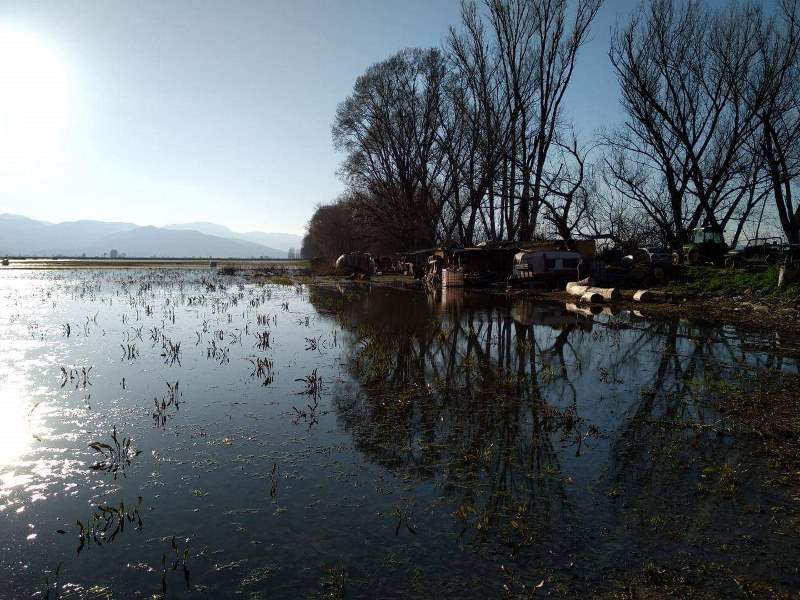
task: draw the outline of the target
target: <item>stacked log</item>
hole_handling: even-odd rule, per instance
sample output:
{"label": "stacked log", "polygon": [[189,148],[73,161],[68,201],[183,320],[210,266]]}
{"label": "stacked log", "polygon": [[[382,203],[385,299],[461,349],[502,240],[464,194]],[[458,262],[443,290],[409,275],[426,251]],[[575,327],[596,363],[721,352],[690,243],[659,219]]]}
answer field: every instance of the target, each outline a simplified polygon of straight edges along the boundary
{"label": "stacked log", "polygon": [[580,303],[591,303],[602,302],[604,299],[602,295],[596,292],[588,291],[580,296]]}
{"label": "stacked log", "polygon": [[613,301],[620,299],[620,291],[616,288],[600,288],[587,285],[583,285],[579,282],[569,282],[566,287],[567,294],[581,298],[581,302]]}

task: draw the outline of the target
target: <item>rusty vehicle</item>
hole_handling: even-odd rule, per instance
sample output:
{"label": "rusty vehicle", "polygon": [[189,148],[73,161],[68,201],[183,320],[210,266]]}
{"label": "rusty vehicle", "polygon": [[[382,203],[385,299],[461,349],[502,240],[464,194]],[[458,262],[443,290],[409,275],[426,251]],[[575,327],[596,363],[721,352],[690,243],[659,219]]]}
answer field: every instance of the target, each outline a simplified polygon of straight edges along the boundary
{"label": "rusty vehicle", "polygon": [[759,237],[748,240],[745,246],[734,249],[725,254],[725,266],[730,269],[751,266],[767,266],[776,264],[782,261],[787,253],[788,245],[784,243],[780,237]]}

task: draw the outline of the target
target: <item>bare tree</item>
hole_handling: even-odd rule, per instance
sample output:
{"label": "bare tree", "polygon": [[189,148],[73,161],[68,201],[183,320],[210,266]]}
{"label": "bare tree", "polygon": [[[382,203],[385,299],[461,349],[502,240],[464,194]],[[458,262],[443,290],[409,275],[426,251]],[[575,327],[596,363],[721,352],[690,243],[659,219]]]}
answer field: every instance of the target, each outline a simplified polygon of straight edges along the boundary
{"label": "bare tree", "polygon": [[342,196],[331,204],[318,206],[308,223],[301,250],[301,256],[308,258],[318,257],[330,260],[345,252],[351,251],[368,250],[365,232],[354,226],[356,218],[353,198],[349,196]]}
{"label": "bare tree", "polygon": [[519,167],[520,194],[518,198],[517,237],[522,240],[532,239],[545,191],[545,170],[559,129],[564,98],[573,74],[578,51],[585,42],[592,22],[603,0],[577,0],[570,24],[567,0],[487,0],[491,25],[500,54],[506,99],[509,105],[511,135],[510,144],[511,171],[507,180],[510,197],[517,183],[516,167]]}
{"label": "bare tree", "polygon": [[[463,244],[472,243],[477,227],[481,228],[484,237],[492,240],[503,239],[507,197],[503,195],[496,199],[495,189],[501,164],[506,155],[509,136],[508,104],[503,97],[503,88],[500,76],[500,58],[495,46],[489,42],[483,22],[479,17],[476,2],[463,2],[462,7],[462,33],[451,27],[448,43],[448,54],[452,71],[449,85],[450,101],[444,105],[452,110],[452,119],[442,119],[453,123],[458,135],[449,135],[441,144],[448,155],[455,154],[461,159],[454,161],[458,174],[455,183],[458,188],[452,199],[453,216],[449,226],[449,230],[461,229]],[[454,152],[457,142],[461,152]]]}
{"label": "bare tree", "polygon": [[439,50],[409,49],[371,67],[356,82],[352,95],[338,107],[332,131],[335,146],[347,153],[341,172],[344,178],[353,189],[358,191],[361,200],[370,200],[371,204],[362,216],[380,226],[397,248],[430,246],[435,242],[441,223],[443,157],[438,148],[443,81],[446,73],[444,57]]}
{"label": "bare tree", "polygon": [[757,143],[763,157],[763,167],[769,182],[780,224],[789,242],[796,244],[800,243],[800,202],[795,206],[793,191],[800,169],[800,16],[797,0],[781,0],[780,21],[765,31],[761,39],[760,52],[765,75],[772,84],[764,102],[757,109],[760,127]]}
{"label": "bare tree", "polygon": [[669,243],[678,250],[690,231],[701,223],[724,229],[736,215],[741,216],[740,203],[757,194],[746,143],[758,126],[756,107],[763,103],[768,87],[758,56],[760,34],[765,26],[763,12],[757,5],[731,5],[719,13],[708,10],[698,1],[655,0],[632,16],[628,23],[615,31],[609,56],[621,86],[623,107],[627,115],[624,127],[605,140],[611,149],[605,168],[613,175],[613,188],[640,206],[659,227]]}
{"label": "bare tree", "polygon": [[581,227],[592,209],[591,204],[595,198],[588,187],[587,157],[592,148],[579,145],[578,139],[574,132],[569,131],[567,139],[557,138],[554,142],[554,155],[551,161],[552,169],[545,173],[544,182],[545,190],[542,196],[542,203],[544,207],[543,220],[552,225],[556,234],[563,240],[570,241],[581,231]]}

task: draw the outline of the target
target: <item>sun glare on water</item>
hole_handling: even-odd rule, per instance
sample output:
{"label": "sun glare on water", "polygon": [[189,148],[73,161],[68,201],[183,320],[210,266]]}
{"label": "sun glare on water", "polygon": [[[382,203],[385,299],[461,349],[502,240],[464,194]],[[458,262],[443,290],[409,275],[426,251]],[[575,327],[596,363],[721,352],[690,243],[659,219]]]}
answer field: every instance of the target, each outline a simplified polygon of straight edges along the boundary
{"label": "sun glare on water", "polygon": [[68,120],[69,112],[69,84],[65,67],[57,52],[34,34],[0,23],[0,163],[6,161],[6,167],[13,165],[34,165],[51,152]]}

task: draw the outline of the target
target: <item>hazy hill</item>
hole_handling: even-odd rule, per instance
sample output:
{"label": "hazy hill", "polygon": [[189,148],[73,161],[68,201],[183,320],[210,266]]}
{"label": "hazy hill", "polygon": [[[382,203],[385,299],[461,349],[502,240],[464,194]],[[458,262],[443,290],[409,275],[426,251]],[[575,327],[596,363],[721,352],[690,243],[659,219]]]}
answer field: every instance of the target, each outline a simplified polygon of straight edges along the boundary
{"label": "hazy hill", "polygon": [[165,229],[182,230],[194,230],[209,235],[245,240],[279,249],[286,252],[291,248],[295,248],[299,253],[302,243],[302,236],[286,233],[254,231],[242,233],[234,231],[227,227],[218,224],[206,222],[193,222],[189,223],[167,225]]}
{"label": "hazy hill", "polygon": [[113,248],[130,256],[147,257],[219,257],[256,258],[264,256],[277,258],[286,257],[286,252],[256,243],[206,234],[192,230],[175,230],[153,227],[140,227],[133,230],[115,233],[104,237],[89,249],[92,254],[98,254]]}
{"label": "hazy hill", "polygon": [[130,223],[105,222],[86,220],[58,223],[43,222],[16,215],[0,215],[0,254],[50,255],[61,254],[80,254],[107,235],[134,229],[138,226]]}
{"label": "hazy hill", "polygon": [[173,224],[164,226],[164,229],[173,230],[193,230],[208,235],[212,235],[220,237],[235,238],[237,233],[225,226],[209,222],[190,222],[192,223]]}
{"label": "hazy hill", "polygon": [[[50,256],[54,255],[89,256],[100,256],[114,249],[129,256],[224,257],[247,258],[265,256],[280,258],[287,256],[285,250],[238,238],[203,233],[198,231],[143,227],[130,223],[118,223],[86,220],[57,223],[44,222],[17,215],[0,215],[0,255]],[[221,231],[227,229],[217,225]]]}

